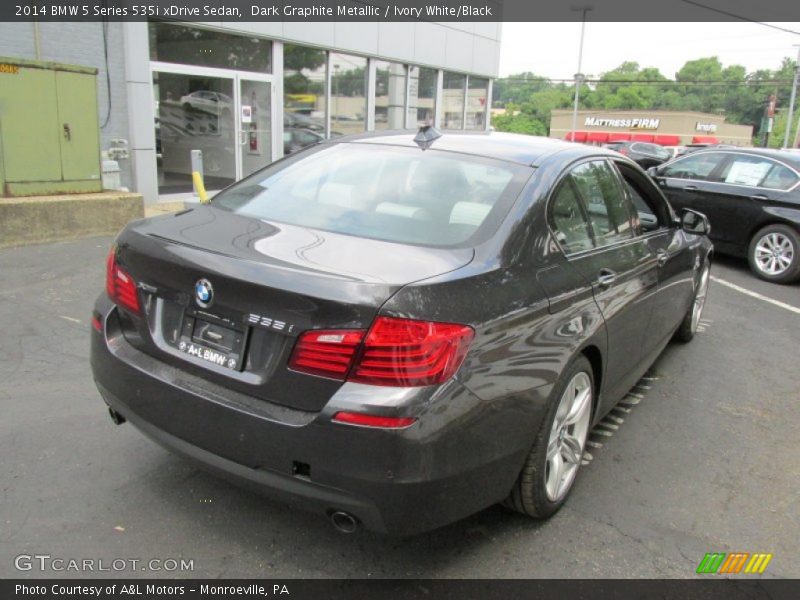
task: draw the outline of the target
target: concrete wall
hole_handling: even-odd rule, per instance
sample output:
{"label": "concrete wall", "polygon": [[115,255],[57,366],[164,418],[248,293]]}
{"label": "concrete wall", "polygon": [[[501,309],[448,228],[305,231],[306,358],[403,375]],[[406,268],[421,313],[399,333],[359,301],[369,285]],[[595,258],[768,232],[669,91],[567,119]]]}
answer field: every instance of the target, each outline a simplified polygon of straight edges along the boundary
{"label": "concrete wall", "polygon": [[[36,55],[35,29],[32,23],[5,23],[0,23],[0,56],[46,60],[97,68],[98,117],[100,125],[104,123],[109,106],[109,97],[106,75],[102,23],[64,23],[44,22],[39,24],[39,36],[40,56]],[[124,77],[124,59],[122,39],[122,23],[107,23],[108,60],[111,83],[110,88],[111,113],[107,125],[101,129],[101,151],[109,148],[111,138],[129,138],[127,98]],[[121,185],[131,187],[133,181],[130,160],[120,160]]]}

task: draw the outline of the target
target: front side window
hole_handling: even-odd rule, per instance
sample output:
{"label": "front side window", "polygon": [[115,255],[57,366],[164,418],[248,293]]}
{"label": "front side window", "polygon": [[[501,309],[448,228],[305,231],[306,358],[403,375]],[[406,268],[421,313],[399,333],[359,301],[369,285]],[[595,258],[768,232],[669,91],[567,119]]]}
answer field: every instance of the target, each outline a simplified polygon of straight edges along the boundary
{"label": "front side window", "polygon": [[489,230],[488,223],[498,223],[505,215],[530,174],[529,168],[503,162],[453,153],[356,143],[346,143],[322,148],[304,155],[292,162],[270,166],[218,194],[213,201],[213,206],[261,219],[320,230],[388,241],[435,246],[458,246]]}
{"label": "front side window", "polygon": [[661,176],[681,179],[706,180],[709,176],[725,157],[723,153],[699,153],[678,160],[664,167],[659,173]]}
{"label": "front side window", "polygon": [[634,209],[627,197],[614,170],[605,160],[585,162],[572,170],[571,176],[584,202],[597,246],[604,246],[632,238],[635,232]]}

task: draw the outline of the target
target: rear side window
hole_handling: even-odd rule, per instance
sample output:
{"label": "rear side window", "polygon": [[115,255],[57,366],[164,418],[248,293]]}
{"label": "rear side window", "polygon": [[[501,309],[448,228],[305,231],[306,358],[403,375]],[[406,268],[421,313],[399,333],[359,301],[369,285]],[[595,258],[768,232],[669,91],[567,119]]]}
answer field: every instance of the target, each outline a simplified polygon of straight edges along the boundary
{"label": "rear side window", "polygon": [[343,143],[320,148],[293,160],[279,162],[245,179],[217,195],[212,202],[214,206],[258,218],[327,231],[388,241],[435,246],[458,246],[472,242],[502,220],[530,174],[529,168],[490,159],[446,152],[373,144]]}
{"label": "rear side window", "polygon": [[674,162],[667,165],[659,172],[660,176],[684,179],[705,180],[721,162],[726,156],[721,153],[702,153],[700,154],[693,154],[685,158],[678,159]]}
{"label": "rear side window", "polygon": [[630,149],[641,154],[652,156],[656,158],[666,160],[670,158],[670,153],[661,146],[654,144],[639,142],[632,144]]}
{"label": "rear side window", "polygon": [[590,234],[589,225],[573,185],[569,177],[562,182],[551,203],[551,220],[557,241],[567,254],[592,249],[594,245]]}
{"label": "rear side window", "polygon": [[775,162],[762,183],[762,187],[780,190],[788,190],[794,187],[798,182],[798,177],[796,173],[787,167]]}
{"label": "rear side window", "polygon": [[772,161],[762,157],[747,155],[736,155],[732,159],[725,167],[719,176],[719,180],[724,183],[748,186],[758,186],[766,178],[769,171],[776,164]]}
{"label": "rear side window", "polygon": [[796,184],[798,180],[797,175],[789,168],[768,158],[752,155],[736,155],[723,170],[720,175],[720,180],[725,183],[747,186],[784,190],[788,190]]}
{"label": "rear side window", "polygon": [[618,177],[610,165],[604,159],[581,164],[571,171],[571,176],[584,202],[597,246],[604,246],[632,238],[634,234],[634,217],[635,211],[623,190]]}

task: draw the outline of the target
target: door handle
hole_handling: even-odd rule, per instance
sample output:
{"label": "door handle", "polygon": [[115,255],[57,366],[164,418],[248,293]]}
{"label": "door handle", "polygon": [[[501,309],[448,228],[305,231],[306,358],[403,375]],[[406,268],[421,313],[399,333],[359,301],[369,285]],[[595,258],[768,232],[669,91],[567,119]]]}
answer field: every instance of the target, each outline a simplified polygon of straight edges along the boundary
{"label": "door handle", "polygon": [[659,249],[656,253],[657,259],[657,263],[659,267],[663,266],[669,260],[669,255],[667,251],[663,249]]}
{"label": "door handle", "polygon": [[751,196],[751,199],[759,201],[768,201],[769,197],[765,195],[761,194],[758,194]]}
{"label": "door handle", "polygon": [[683,188],[686,191],[697,191],[698,189],[699,188],[695,185],[688,185]]}
{"label": "door handle", "polygon": [[68,141],[71,141],[71,129],[69,123],[63,123],[62,130],[63,128],[63,134],[64,138]]}
{"label": "door handle", "polygon": [[605,268],[600,270],[598,274],[597,281],[597,285],[602,288],[606,288],[610,286],[615,282],[617,277],[617,273],[610,269]]}

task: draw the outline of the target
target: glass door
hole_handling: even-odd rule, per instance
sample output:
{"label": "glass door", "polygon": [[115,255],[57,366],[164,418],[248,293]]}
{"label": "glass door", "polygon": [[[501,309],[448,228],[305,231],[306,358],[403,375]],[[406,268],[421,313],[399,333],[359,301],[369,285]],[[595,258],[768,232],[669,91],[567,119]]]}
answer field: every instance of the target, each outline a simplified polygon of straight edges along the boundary
{"label": "glass door", "polygon": [[208,190],[217,190],[234,182],[237,174],[235,145],[237,141],[234,114],[234,79],[203,72],[177,73],[161,70],[153,72],[155,132],[159,195],[192,192],[192,165],[191,154],[193,150],[201,150],[202,156],[205,185]]}
{"label": "glass door", "polygon": [[274,160],[273,136],[274,124],[272,123],[273,87],[269,78],[254,78],[249,73],[246,77],[241,75],[237,76],[237,86],[238,166],[238,178],[246,177],[255,171],[270,164]]}

